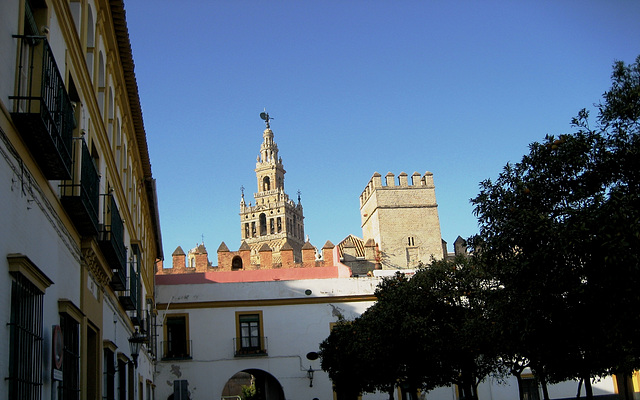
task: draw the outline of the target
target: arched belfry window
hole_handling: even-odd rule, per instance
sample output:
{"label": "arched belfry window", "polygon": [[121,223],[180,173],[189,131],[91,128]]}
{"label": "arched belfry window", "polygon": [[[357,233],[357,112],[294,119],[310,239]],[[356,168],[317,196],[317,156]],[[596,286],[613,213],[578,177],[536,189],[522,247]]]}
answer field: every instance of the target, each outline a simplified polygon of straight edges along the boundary
{"label": "arched belfry window", "polygon": [[263,191],[269,191],[270,189],[270,178],[267,176],[266,175],[263,179]]}
{"label": "arched belfry window", "polygon": [[266,216],[263,212],[259,217],[259,222],[260,236],[266,235],[267,231],[267,227]]}

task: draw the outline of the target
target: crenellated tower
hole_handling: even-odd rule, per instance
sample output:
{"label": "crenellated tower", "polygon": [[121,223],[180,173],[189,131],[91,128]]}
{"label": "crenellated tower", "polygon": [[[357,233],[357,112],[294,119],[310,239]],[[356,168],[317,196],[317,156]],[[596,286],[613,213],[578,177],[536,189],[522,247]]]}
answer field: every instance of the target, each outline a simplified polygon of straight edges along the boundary
{"label": "crenellated tower", "polygon": [[280,260],[280,249],[287,244],[292,248],[295,261],[301,261],[301,251],[304,244],[304,224],[303,209],[298,195],[297,204],[285,193],[284,184],[284,176],[286,172],[283,166],[282,159],[278,154],[278,147],[274,140],[274,134],[270,127],[270,116],[265,112],[260,114],[266,124],[266,128],[263,132],[263,141],[260,148],[260,153],[257,158],[255,171],[257,180],[257,191],[254,195],[254,203],[246,203],[243,190],[240,203],[241,231],[242,241],[251,248],[251,264],[259,264],[259,252],[266,243],[273,252],[273,262],[277,264]]}
{"label": "crenellated tower", "polygon": [[414,268],[420,263],[429,264],[431,257],[442,259],[446,254],[441,235],[433,177],[432,172],[427,172],[422,176],[417,172],[413,173],[410,182],[408,174],[401,172],[396,183],[395,175],[390,172],[384,177],[384,183],[381,175],[376,172],[360,196],[360,207],[363,236],[364,241],[372,239],[379,245],[380,257],[383,269]]}

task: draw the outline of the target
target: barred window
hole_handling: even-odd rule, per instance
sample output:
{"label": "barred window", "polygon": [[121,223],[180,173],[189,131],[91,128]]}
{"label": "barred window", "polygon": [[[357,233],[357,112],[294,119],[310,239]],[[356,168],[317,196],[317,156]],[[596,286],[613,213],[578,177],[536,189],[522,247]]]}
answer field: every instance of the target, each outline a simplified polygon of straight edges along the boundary
{"label": "barred window", "polygon": [[80,395],[79,374],[79,362],[80,358],[79,349],[79,325],[77,321],[69,315],[65,313],[60,313],[60,322],[63,334],[63,374],[64,380],[61,382],[62,400],[78,400]]}
{"label": "barred window", "polygon": [[118,399],[122,400],[126,399],[127,387],[126,383],[127,371],[127,361],[122,359],[118,359],[117,376],[118,374]]}
{"label": "barred window", "polygon": [[115,365],[114,352],[108,348],[104,348],[104,352],[103,385],[103,400],[115,400]]}
{"label": "barred window", "polygon": [[9,399],[39,400],[41,398],[42,386],[43,332],[43,301],[44,293],[22,274],[16,273],[12,284],[11,301],[11,313],[9,326],[10,334],[10,358],[8,383],[9,381]]}

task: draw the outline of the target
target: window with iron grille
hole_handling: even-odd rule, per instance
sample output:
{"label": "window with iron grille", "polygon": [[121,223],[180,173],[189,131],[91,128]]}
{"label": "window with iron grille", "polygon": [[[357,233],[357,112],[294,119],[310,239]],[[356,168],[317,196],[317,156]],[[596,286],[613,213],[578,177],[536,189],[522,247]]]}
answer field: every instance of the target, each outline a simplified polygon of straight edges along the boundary
{"label": "window with iron grille", "polygon": [[104,349],[103,386],[103,400],[115,400],[115,367],[114,352],[108,348]]}
{"label": "window with iron grille", "polygon": [[9,326],[10,336],[10,356],[8,381],[9,385],[8,398],[12,399],[35,400],[41,399],[42,385],[43,334],[43,301],[44,293],[40,290],[26,277],[20,273],[16,273],[12,284],[11,299],[11,313]]}
{"label": "window with iron grille", "polygon": [[117,370],[118,378],[118,398],[121,400],[126,400],[127,387],[126,383],[127,371],[126,369],[127,363],[124,359],[118,359],[118,366]]}
{"label": "window with iron grille", "polygon": [[79,325],[77,321],[69,315],[65,313],[60,313],[60,322],[63,334],[63,364],[62,369],[64,378],[60,385],[62,394],[61,400],[78,400],[80,397],[79,372],[79,362],[80,358],[79,349]]}

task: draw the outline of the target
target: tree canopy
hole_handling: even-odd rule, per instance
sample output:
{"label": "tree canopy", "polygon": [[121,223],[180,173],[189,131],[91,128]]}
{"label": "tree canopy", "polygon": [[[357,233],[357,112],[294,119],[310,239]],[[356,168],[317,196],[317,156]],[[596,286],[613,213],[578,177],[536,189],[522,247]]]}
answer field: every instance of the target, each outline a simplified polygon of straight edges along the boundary
{"label": "tree canopy", "polygon": [[427,267],[419,269],[411,279],[402,274],[383,279],[376,291],[377,302],[354,321],[340,321],[321,345],[322,366],[341,393],[351,399],[362,391],[391,390],[398,384],[414,396],[417,390],[457,384],[464,399],[477,399],[476,385],[491,373],[501,375],[506,369],[518,377],[527,365],[544,384],[575,378],[585,383],[587,397],[592,397],[590,379],[612,374],[626,375],[640,367],[640,344],[635,338],[640,321],[640,90],[640,55],[633,64],[614,63],[611,87],[596,106],[598,114],[593,125],[585,108],[572,120],[573,132],[557,136],[547,135],[543,141],[532,143],[520,162],[507,164],[495,180],[488,179],[480,183],[480,193],[471,201],[479,223],[479,234],[468,240],[474,256],[434,261]]}
{"label": "tree canopy", "polygon": [[[529,360],[534,371],[551,382],[571,378],[584,379],[587,386],[591,378],[616,373],[627,374],[640,366],[640,356],[633,332],[639,326],[640,286],[640,267],[638,262],[640,249],[640,140],[638,134],[640,110],[640,56],[634,64],[615,63],[612,78],[612,88],[603,95],[603,102],[597,105],[598,115],[595,126],[590,126],[589,114],[584,108],[572,122],[576,132],[550,137],[530,145],[530,151],[520,162],[507,165],[495,181],[484,180],[479,195],[472,200],[481,231],[470,241],[477,251],[477,263],[500,282],[503,314],[516,315],[505,328],[515,352]],[[523,312],[513,314],[517,308]]]}

